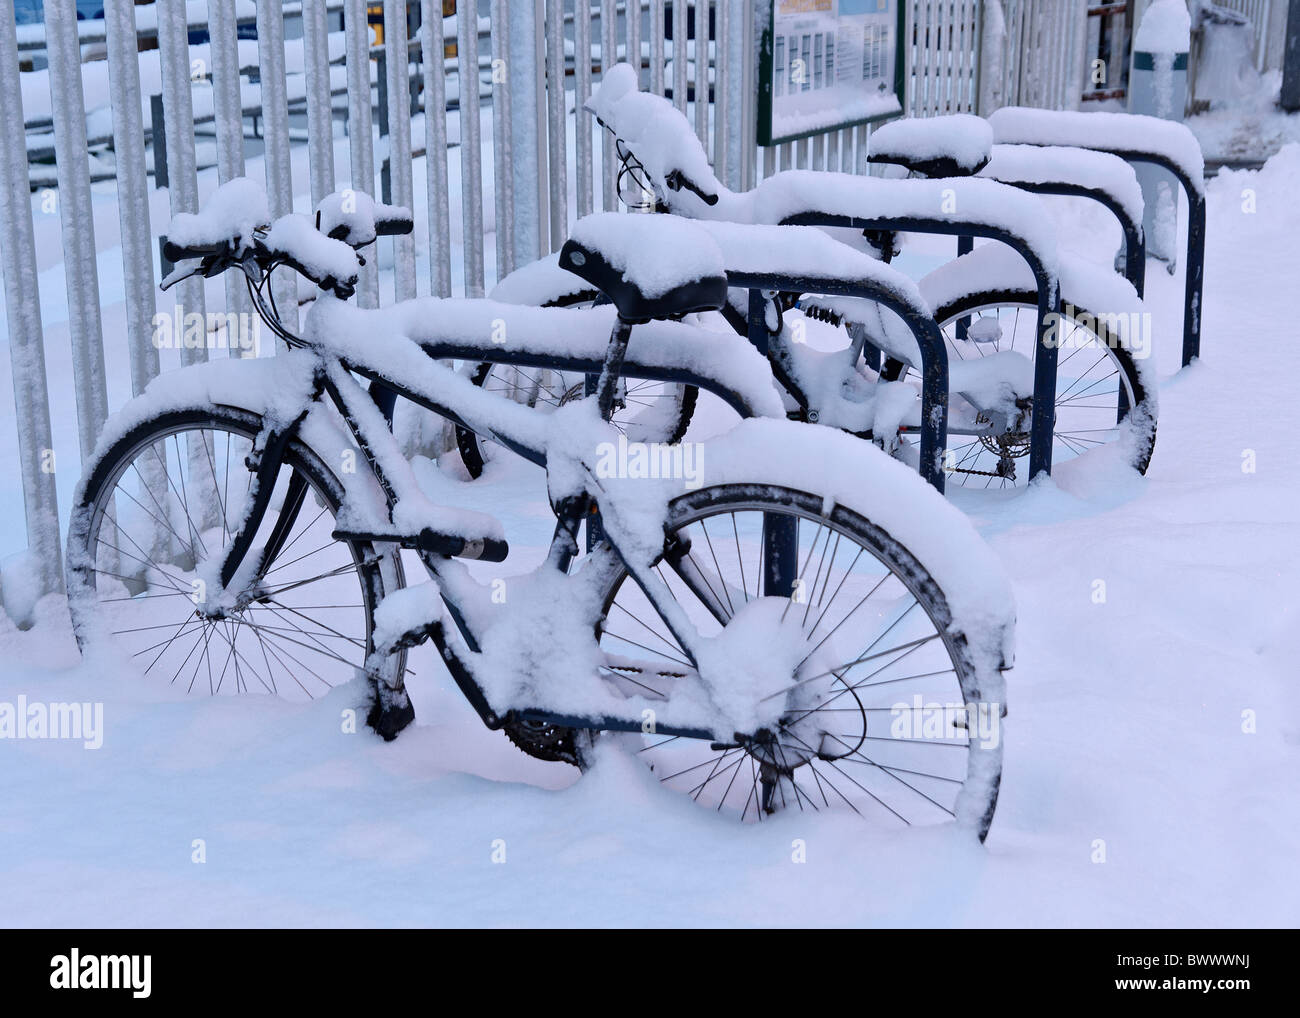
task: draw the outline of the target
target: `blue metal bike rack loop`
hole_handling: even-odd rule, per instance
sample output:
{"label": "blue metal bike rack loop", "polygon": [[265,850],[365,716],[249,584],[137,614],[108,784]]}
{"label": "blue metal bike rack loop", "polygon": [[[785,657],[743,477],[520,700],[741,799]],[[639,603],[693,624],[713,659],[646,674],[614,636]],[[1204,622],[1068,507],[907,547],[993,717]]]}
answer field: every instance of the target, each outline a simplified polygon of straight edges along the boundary
{"label": "blue metal bike rack loop", "polygon": [[[1059,285],[1056,274],[1048,270],[1025,239],[1002,227],[951,219],[851,215],[809,210],[785,217],[780,224],[849,228],[859,230],[884,230],[941,234],[962,237],[982,237],[999,241],[1013,248],[1024,258],[1033,273],[1038,292],[1037,348],[1035,362],[1033,405],[1031,419],[1030,480],[1041,473],[1051,473],[1058,351],[1052,337],[1052,316],[1061,312]],[[945,416],[947,394],[945,390],[944,396]]]}

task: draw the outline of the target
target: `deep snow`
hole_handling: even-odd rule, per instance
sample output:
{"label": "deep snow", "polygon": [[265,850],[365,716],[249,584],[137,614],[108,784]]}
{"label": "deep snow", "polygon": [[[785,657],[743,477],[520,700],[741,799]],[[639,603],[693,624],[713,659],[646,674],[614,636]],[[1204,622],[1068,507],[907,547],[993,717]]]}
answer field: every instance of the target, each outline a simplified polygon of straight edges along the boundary
{"label": "deep snow", "polygon": [[[22,633],[0,620],[0,700],[103,701],[105,744],[0,740],[0,925],[847,924],[892,925],[1295,925],[1300,916],[1294,861],[1299,855],[1300,696],[1296,689],[1300,636],[1300,480],[1290,442],[1300,423],[1300,350],[1293,337],[1300,146],[1289,146],[1261,172],[1224,173],[1210,182],[1203,363],[1176,373],[1182,281],[1152,262],[1147,286],[1154,323],[1162,416],[1153,464],[1143,480],[1096,456],[1061,467],[1053,480],[1022,493],[955,493],[1010,573],[1019,609],[1016,668],[1009,675],[1003,791],[988,843],[981,849],[944,832],[875,829],[854,816],[789,814],[742,827],[661,788],[635,759],[605,751],[590,774],[530,760],[478,723],[426,647],[411,658],[417,724],[393,744],[341,731],[341,712],[360,701],[352,686],[308,705],[253,698],[185,698],[108,660],[79,661],[60,598],[45,599],[36,628]],[[421,467],[428,488],[462,490],[468,506],[502,515],[521,570],[536,560],[549,530],[540,472],[499,456],[481,481],[466,485],[452,468]],[[1105,257],[1119,240],[1104,215],[1064,201],[1057,216],[1062,247]],[[899,264],[920,273],[951,254],[950,241],[918,242]],[[719,428],[726,412],[709,404],[698,415],[697,435]],[[106,326],[121,326],[120,295],[108,293]],[[50,367],[53,379],[67,379],[66,345]],[[195,838],[205,842],[206,863],[191,862]],[[6,545],[21,543],[12,510]],[[1253,711],[1255,732],[1243,732],[1243,711]],[[62,273],[43,258],[43,282]],[[97,199],[96,216],[117,212]],[[47,346],[66,342],[50,328]]]}

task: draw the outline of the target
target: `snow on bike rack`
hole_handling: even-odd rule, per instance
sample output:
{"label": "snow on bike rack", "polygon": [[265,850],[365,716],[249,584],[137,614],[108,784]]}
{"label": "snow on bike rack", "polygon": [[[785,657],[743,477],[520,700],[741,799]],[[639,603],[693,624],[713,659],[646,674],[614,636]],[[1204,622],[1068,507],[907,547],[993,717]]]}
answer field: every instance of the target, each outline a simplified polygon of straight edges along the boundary
{"label": "snow on bike rack", "polygon": [[997,144],[992,147],[990,161],[978,175],[1011,184],[1034,193],[1083,197],[1100,203],[1110,210],[1119,223],[1124,238],[1125,276],[1141,296],[1144,290],[1145,274],[1145,244],[1142,225],[1144,206],[1141,190],[1132,167],[1121,158],[1110,153],[1074,147]]}
{"label": "snow on bike rack", "polygon": [[[380,343],[401,350],[400,340],[415,345],[404,353],[413,371],[422,363],[414,357],[479,361],[489,359],[510,365],[546,357],[560,370],[599,371],[616,317],[615,308],[606,305],[589,308],[538,308],[484,299],[470,301],[427,297],[379,309],[362,309],[336,300],[313,309],[310,338],[351,360],[376,360],[367,350]],[[674,321],[651,321],[634,328],[624,371],[632,376],[673,381],[689,373],[744,416],[785,416],[766,361],[743,338]]]}
{"label": "snow on bike rack", "polygon": [[887,180],[839,173],[793,170],[769,176],[750,192],[738,193],[724,187],[713,173],[705,153],[686,118],[666,100],[637,90],[636,73],[615,67],[585,106],[627,146],[650,178],[659,200],[672,212],[692,218],[742,223],[845,227],[855,230],[909,230],[967,237],[985,236],[1015,248],[1032,267],[1039,295],[1038,346],[1031,428],[1030,477],[1051,470],[1057,349],[1048,340],[1051,314],[1058,310],[1059,291],[1055,231],[1038,198],[1011,185],[978,178]]}
{"label": "snow on bike rack", "polygon": [[1154,164],[1168,170],[1178,179],[1187,196],[1189,211],[1186,254],[1182,362],[1184,367],[1199,356],[1204,260],[1206,209],[1203,154],[1195,137],[1185,125],[1156,117],[1124,113],[1053,111],[1006,106],[990,115],[996,142],[1009,144],[1064,145],[1109,152],[1129,162]]}

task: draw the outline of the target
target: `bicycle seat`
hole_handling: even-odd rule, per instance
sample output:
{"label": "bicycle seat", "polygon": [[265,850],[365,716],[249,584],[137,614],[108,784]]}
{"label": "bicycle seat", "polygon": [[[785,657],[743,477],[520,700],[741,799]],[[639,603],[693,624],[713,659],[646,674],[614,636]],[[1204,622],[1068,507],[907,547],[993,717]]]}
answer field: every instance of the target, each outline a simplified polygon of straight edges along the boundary
{"label": "bicycle seat", "polygon": [[954,114],[925,118],[908,118],[894,121],[873,129],[868,141],[868,162],[900,165],[913,172],[932,178],[968,176],[978,172],[989,162],[993,141],[993,129],[987,120],[968,114]]}
{"label": "bicycle seat", "polygon": [[703,230],[684,219],[667,215],[605,213],[590,214],[578,221],[560,252],[559,265],[606,293],[624,320],[637,323],[723,307],[726,299],[727,283],[723,256],[716,242]]}

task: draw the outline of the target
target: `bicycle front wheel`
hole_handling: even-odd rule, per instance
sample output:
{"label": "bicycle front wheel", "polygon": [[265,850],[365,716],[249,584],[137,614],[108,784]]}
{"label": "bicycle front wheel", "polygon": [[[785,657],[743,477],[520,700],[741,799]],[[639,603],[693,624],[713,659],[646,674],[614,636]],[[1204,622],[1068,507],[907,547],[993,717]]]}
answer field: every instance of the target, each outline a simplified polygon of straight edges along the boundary
{"label": "bicycle front wheel", "polygon": [[314,452],[297,441],[291,443],[253,547],[275,549],[240,589],[225,591],[225,605],[217,612],[208,607],[204,564],[218,558],[233,540],[254,475],[245,462],[263,422],[257,414],[230,407],[165,412],[129,431],[92,467],[73,511],[68,540],[69,601],[76,635],[83,649],[94,640],[109,640],[145,675],[195,694],[264,693],[299,699],[315,698],[359,675],[371,646],[374,610],[385,592],[402,585],[401,565],[395,556],[382,556],[367,542],[339,542],[331,536],[344,493],[342,484]]}

